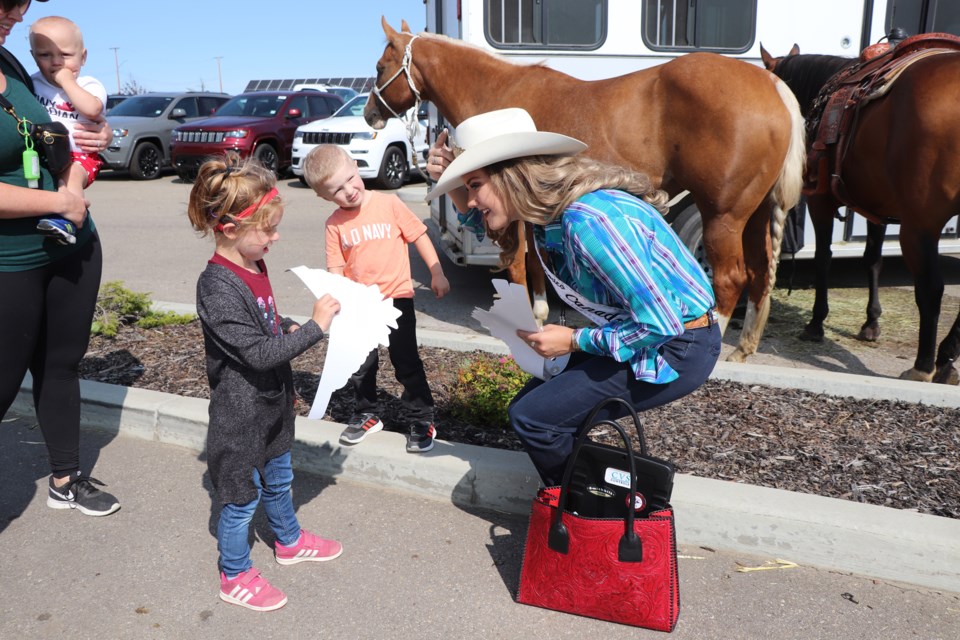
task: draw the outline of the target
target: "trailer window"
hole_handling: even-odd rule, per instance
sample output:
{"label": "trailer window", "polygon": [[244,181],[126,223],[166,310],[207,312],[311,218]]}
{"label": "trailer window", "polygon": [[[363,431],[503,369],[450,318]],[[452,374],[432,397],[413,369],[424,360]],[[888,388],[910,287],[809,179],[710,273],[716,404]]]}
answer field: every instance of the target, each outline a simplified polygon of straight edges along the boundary
{"label": "trailer window", "polygon": [[500,48],[578,48],[591,49],[599,47],[603,42],[606,32],[605,28],[607,0],[485,0],[487,38],[492,46]]}
{"label": "trailer window", "polygon": [[909,36],[927,32],[945,32],[960,36],[960,4],[952,0],[890,0],[887,13],[887,32],[896,27],[904,28]]}
{"label": "trailer window", "polygon": [[956,35],[960,35],[960,4],[950,4],[942,0],[936,7],[936,12],[933,18],[933,22],[931,31],[936,32],[944,32]]}
{"label": "trailer window", "polygon": [[643,37],[648,47],[654,50],[707,50],[729,52],[744,52],[752,46],[755,36],[757,0],[644,0],[643,27]]}

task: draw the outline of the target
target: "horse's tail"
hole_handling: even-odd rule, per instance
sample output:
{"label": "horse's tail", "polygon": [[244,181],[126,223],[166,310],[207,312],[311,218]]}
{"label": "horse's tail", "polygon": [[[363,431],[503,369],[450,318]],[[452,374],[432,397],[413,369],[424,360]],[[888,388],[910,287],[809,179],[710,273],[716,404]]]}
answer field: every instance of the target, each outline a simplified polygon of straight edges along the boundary
{"label": "horse's tail", "polygon": [[799,201],[802,189],[803,171],[806,160],[805,131],[804,120],[797,100],[791,89],[781,79],[775,78],[775,86],[790,115],[791,121],[791,130],[789,146],[779,176],[770,193],[774,205],[771,226],[772,253],[770,266],[768,291],[772,291],[775,283],[783,236],[785,219],[790,209],[796,206]]}

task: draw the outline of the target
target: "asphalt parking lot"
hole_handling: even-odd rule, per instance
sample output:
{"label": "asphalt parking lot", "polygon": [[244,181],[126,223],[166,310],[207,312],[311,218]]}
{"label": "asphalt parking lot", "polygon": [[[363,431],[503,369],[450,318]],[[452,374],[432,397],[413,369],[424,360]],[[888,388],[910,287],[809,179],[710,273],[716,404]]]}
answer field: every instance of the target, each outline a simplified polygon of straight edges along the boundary
{"label": "asphalt parking lot", "polygon": [[[104,281],[121,280],[133,291],[150,292],[154,301],[195,303],[195,282],[213,251],[213,239],[197,237],[185,215],[191,186],[167,171],[160,179],[152,181],[134,181],[122,173],[105,172],[88,191],[91,213],[99,229],[104,248]],[[295,178],[287,177],[278,181],[278,188],[286,202],[285,214],[280,229],[281,236],[266,259],[281,313],[288,315],[310,315],[314,299],[298,278],[285,270],[295,266],[321,267],[325,265],[324,222],[335,209]],[[451,294],[440,302],[429,289],[429,275],[415,250],[411,249],[411,264],[414,280],[419,286],[416,297],[419,327],[443,330],[477,332],[482,328],[470,315],[476,306],[489,307],[494,290],[489,281],[493,274],[483,267],[461,267],[453,264],[440,252],[446,274],[451,283]],[[429,209],[423,201],[426,186],[418,177],[398,192],[414,213],[425,220],[429,219]]]}

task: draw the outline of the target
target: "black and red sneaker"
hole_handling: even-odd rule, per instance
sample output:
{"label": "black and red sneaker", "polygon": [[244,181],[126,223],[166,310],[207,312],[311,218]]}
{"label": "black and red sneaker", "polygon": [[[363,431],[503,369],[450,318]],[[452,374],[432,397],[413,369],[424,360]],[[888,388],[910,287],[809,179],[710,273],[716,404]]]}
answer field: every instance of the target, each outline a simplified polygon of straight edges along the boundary
{"label": "black and red sneaker", "polygon": [[428,451],[434,447],[434,440],[437,434],[435,426],[432,421],[417,421],[412,424],[410,428],[410,433],[407,438],[406,451],[412,453],[422,453]]}
{"label": "black and red sneaker", "polygon": [[353,445],[359,443],[368,435],[382,430],[384,425],[377,416],[371,413],[361,413],[353,416],[347,426],[341,434],[339,439],[341,443]]}

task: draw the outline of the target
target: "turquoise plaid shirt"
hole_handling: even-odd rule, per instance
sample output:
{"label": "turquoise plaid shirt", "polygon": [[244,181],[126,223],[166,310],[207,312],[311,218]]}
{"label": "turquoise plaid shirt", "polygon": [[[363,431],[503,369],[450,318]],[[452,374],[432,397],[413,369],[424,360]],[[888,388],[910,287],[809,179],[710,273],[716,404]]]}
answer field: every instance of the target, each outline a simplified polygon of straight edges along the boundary
{"label": "turquoise plaid shirt", "polygon": [[547,265],[559,279],[593,302],[629,311],[629,319],[616,320],[604,325],[577,330],[577,341],[584,351],[629,363],[637,379],[666,384],[679,376],[658,353],[658,347],[684,332],[683,322],[701,317],[715,302],[712,286],[703,270],[656,209],[630,194],[615,190],[602,190],[587,194],[575,201],[553,222],[544,226],[534,226],[534,236],[539,247],[547,249]]}

